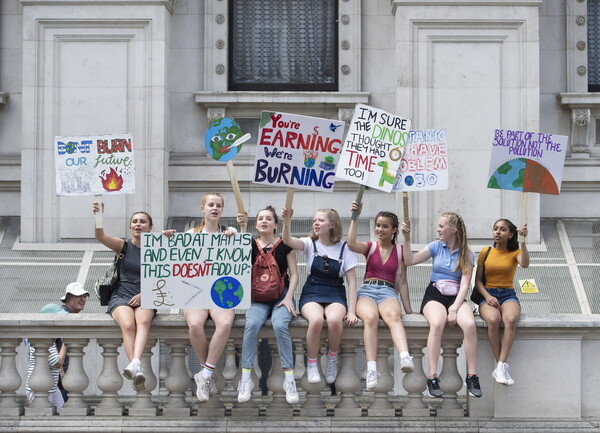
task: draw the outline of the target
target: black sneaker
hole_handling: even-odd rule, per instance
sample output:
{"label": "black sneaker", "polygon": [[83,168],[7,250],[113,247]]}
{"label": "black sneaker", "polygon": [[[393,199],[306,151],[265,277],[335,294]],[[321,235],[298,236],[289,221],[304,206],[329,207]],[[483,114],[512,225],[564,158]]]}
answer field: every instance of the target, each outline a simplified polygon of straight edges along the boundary
{"label": "black sneaker", "polygon": [[465,383],[469,393],[472,397],[474,397],[478,398],[482,396],[482,393],[479,382],[479,379],[477,375],[472,375],[474,376],[468,376]]}
{"label": "black sneaker", "polygon": [[430,397],[441,398],[443,394],[439,386],[439,381],[437,377],[432,377],[434,378],[428,378],[427,381],[428,394]]}

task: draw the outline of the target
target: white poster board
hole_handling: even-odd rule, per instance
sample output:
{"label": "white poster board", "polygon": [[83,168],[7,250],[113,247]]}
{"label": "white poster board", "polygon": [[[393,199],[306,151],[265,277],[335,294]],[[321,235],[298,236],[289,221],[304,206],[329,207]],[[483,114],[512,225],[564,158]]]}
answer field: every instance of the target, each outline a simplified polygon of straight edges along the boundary
{"label": "white poster board", "polygon": [[403,155],[393,191],[408,191],[441,190],[448,189],[449,184],[448,177],[448,159],[446,130],[441,129],[434,129],[430,130],[410,130],[408,137],[408,142]]}
{"label": "white poster board", "polygon": [[396,180],[396,176],[407,141],[411,122],[410,120],[367,105],[358,104],[355,108],[354,114],[346,137],[336,173],[337,177],[386,192],[391,192]]}
{"label": "white poster board", "polygon": [[229,237],[221,233],[175,233],[172,237],[168,238],[160,233],[143,233],[140,262],[141,278],[142,307],[155,309],[168,308],[201,308],[246,309],[250,307],[251,299],[251,268],[252,238],[250,233],[235,234]]}
{"label": "white poster board", "polygon": [[263,111],[260,120],[254,167],[253,183],[316,191],[332,192],[335,180],[335,169],[337,165],[343,137],[344,122],[335,120],[283,113]]}
{"label": "white poster board", "polygon": [[54,150],[56,177],[56,194],[60,196],[117,194],[126,194],[135,193],[135,178],[134,147],[132,134],[110,134],[112,135],[68,136],[59,136],[54,138]]}

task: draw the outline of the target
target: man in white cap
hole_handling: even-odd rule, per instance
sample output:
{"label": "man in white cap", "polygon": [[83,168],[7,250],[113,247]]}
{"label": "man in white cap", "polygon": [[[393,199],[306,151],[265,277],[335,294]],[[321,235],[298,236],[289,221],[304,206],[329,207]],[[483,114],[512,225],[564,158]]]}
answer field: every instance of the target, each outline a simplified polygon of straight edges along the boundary
{"label": "man in white cap", "polygon": [[89,297],[89,292],[85,290],[82,284],[78,282],[73,282],[68,284],[65,290],[65,295],[60,299],[63,304],[62,309],[69,313],[77,313],[81,312],[84,308],[88,297]]}
{"label": "man in white cap", "polygon": [[[80,313],[84,308],[89,295],[89,291],[85,290],[82,284],[78,282],[72,282],[67,285],[65,291],[65,295],[59,299],[63,302],[62,310],[68,313]],[[68,400],[68,393],[62,385],[62,380],[59,379],[58,386],[65,402]],[[67,355],[64,360],[63,365],[63,371],[66,372],[68,368],[69,359]],[[57,338],[57,347],[59,352],[62,346],[62,340]]]}

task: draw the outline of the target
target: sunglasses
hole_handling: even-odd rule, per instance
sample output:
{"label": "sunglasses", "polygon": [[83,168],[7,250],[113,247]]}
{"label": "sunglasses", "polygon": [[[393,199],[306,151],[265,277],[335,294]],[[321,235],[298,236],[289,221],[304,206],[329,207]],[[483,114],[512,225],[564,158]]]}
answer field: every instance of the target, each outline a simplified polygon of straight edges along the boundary
{"label": "sunglasses", "polygon": [[330,265],[328,261],[328,257],[325,253],[322,257],[323,262],[322,267],[325,272],[328,272],[330,269]]}

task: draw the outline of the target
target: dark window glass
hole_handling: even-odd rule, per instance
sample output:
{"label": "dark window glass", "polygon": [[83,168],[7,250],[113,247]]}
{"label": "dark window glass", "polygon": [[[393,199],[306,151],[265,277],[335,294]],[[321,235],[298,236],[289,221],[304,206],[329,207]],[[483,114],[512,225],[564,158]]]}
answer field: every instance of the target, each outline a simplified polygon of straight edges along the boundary
{"label": "dark window glass", "polygon": [[588,91],[593,92],[600,91],[600,0],[589,0],[587,8],[588,16],[587,20],[588,26]]}
{"label": "dark window glass", "polygon": [[337,0],[230,0],[229,69],[229,90],[293,90],[334,91],[338,90],[337,64]]}

